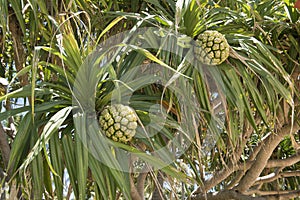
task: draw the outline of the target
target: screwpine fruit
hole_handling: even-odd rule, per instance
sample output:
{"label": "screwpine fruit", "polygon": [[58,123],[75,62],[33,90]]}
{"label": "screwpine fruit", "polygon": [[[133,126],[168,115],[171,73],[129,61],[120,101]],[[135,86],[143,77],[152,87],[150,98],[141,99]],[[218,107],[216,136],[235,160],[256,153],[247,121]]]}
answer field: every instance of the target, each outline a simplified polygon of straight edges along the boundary
{"label": "screwpine fruit", "polygon": [[226,39],[222,34],[217,31],[214,31],[208,30],[197,36],[196,43],[194,47],[194,53],[196,54],[196,58],[201,62],[208,65],[218,65],[225,61],[228,58],[229,54],[229,45]]}
{"label": "screwpine fruit", "polygon": [[137,124],[137,118],[136,114],[134,110],[128,106],[127,106],[120,104],[113,104],[115,105],[106,106],[102,111],[99,118],[100,127],[104,132],[106,136],[116,142],[119,142],[126,143],[132,139],[136,132]]}

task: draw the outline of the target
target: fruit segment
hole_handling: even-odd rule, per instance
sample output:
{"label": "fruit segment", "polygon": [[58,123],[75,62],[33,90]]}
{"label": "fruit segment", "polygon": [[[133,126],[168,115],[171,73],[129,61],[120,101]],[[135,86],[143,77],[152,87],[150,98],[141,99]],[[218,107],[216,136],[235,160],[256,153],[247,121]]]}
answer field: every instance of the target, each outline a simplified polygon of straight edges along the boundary
{"label": "fruit segment", "polygon": [[107,137],[112,139],[114,141],[119,142],[126,143],[131,140],[134,135],[135,135],[137,126],[137,118],[136,114],[134,110],[128,106],[127,106],[120,104],[113,104],[115,105],[106,106],[102,111],[100,115],[99,120],[100,127],[104,132]]}
{"label": "fruit segment", "polygon": [[228,58],[229,54],[229,45],[226,39],[222,34],[217,31],[211,31],[209,30],[204,32],[197,37],[196,44],[194,47],[194,52],[196,56],[197,59],[204,64],[211,65],[218,65],[225,61]]}

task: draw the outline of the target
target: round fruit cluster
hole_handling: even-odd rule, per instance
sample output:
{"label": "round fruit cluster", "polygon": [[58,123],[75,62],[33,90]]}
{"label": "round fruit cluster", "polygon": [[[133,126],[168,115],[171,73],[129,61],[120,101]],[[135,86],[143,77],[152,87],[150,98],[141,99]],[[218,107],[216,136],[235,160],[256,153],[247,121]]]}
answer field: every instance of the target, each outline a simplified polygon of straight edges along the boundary
{"label": "round fruit cluster", "polygon": [[115,105],[106,106],[102,111],[99,118],[100,127],[104,132],[107,137],[112,139],[114,141],[119,142],[126,143],[131,140],[134,135],[135,135],[137,126],[137,118],[136,114],[134,110],[128,106],[127,106],[120,104],[113,104]]}
{"label": "round fruit cluster", "polygon": [[228,58],[229,54],[229,45],[226,39],[222,34],[217,31],[215,31],[207,30],[198,36],[196,40],[196,44],[194,47],[194,53],[196,54],[196,58],[201,62],[208,65],[216,65],[220,64],[226,60]]}

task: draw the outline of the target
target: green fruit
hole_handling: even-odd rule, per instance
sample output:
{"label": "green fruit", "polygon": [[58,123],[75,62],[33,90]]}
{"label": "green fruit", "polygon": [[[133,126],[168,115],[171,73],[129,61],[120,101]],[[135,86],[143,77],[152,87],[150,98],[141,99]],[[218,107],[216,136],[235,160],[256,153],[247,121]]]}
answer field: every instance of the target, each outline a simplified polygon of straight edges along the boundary
{"label": "green fruit", "polygon": [[137,118],[136,114],[133,109],[128,106],[127,106],[120,104],[114,104],[116,105],[107,106],[103,109],[100,115],[99,119],[99,123],[101,128],[104,132],[107,137],[112,139],[114,141],[119,142],[126,143],[131,140],[134,135],[135,135],[137,126]]}
{"label": "green fruit", "polygon": [[196,58],[201,62],[208,65],[218,65],[225,61],[228,58],[229,54],[229,45],[226,39],[222,34],[217,31],[212,31],[208,30],[199,35],[196,40],[194,48],[194,53],[196,54]]}

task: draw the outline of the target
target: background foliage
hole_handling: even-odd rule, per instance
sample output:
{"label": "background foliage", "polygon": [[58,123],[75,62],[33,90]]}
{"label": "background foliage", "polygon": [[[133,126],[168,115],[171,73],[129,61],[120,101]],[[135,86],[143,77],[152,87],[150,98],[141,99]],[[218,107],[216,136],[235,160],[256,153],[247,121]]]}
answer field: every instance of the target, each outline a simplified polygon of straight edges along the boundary
{"label": "background foliage", "polygon": [[[89,1],[75,0],[52,1],[16,0],[2,0],[0,4],[0,57],[1,61],[0,74],[9,84],[1,82],[1,116],[0,137],[1,161],[0,165],[2,199],[9,196],[24,199],[172,199],[217,199],[221,197],[227,199],[273,199],[279,197],[283,199],[295,199],[299,196],[299,115],[300,33],[299,12],[291,0],[236,1],[158,0],[93,0]],[[160,134],[126,145],[112,144],[130,152],[144,152],[139,159],[141,166],[131,173],[119,171],[117,166],[127,164],[114,158],[113,151],[99,151],[101,158],[115,165],[116,170],[106,166],[87,150],[79,136],[85,133],[87,129],[75,126],[72,112],[75,108],[72,99],[74,92],[84,97],[95,96],[95,110],[99,111],[110,102],[113,90],[118,87],[122,77],[137,65],[162,64],[167,69],[173,69],[192,85],[199,109],[189,113],[184,113],[172,90],[166,90],[156,82],[138,89],[138,83],[128,82],[135,91],[129,103],[136,111],[143,125],[148,125],[150,115],[149,108],[158,103],[168,110],[167,119]],[[95,48],[117,34],[128,30],[135,33],[136,29],[151,26],[158,30],[170,30],[188,40],[207,30],[216,30],[224,34],[231,48],[229,58],[219,66],[205,66],[198,62],[190,63],[186,62],[190,45],[183,45],[176,54],[168,51],[127,46],[120,59],[114,59],[98,73],[98,80],[86,80],[80,86],[98,84],[90,90],[73,91],[78,71]],[[185,123],[179,120],[184,116],[195,121],[190,129],[195,133],[188,150],[167,167],[157,170],[163,163],[148,152],[164,146]],[[149,31],[142,41],[152,46],[164,46],[157,39],[155,31]],[[213,122],[216,118],[222,121],[218,126]],[[110,57],[99,51],[99,56]],[[132,76],[140,76],[138,70]]]}

